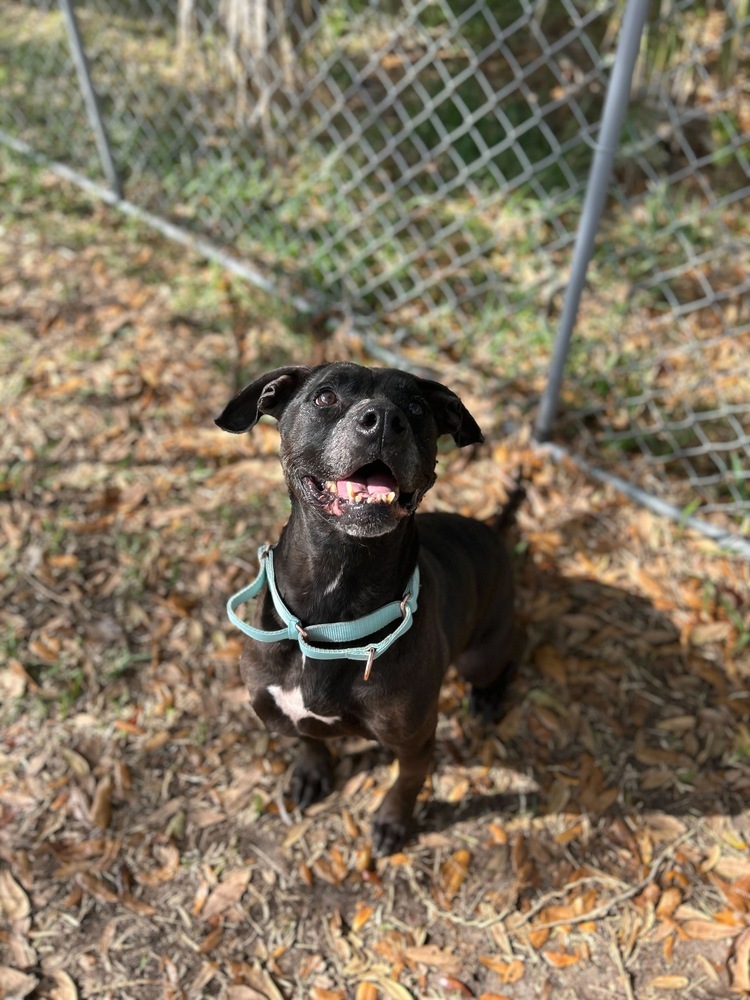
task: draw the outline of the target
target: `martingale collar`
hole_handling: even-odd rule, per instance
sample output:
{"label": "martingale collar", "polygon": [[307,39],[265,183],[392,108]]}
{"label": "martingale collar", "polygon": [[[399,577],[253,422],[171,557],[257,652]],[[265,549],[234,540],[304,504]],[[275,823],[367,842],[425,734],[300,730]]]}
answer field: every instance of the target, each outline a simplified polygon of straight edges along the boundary
{"label": "martingale collar", "polygon": [[[253,640],[269,643],[288,639],[297,642],[304,656],[316,659],[339,659],[344,658],[366,661],[364,680],[369,678],[373,662],[411,627],[416,610],[420,584],[419,566],[415,567],[402,601],[394,601],[365,616],[352,621],[316,624],[303,626],[300,620],[290,612],[282,600],[276,585],[273,562],[273,548],[266,544],[258,550],[260,565],[258,575],[249,585],[232,595],[227,602],[227,613],[230,621]],[[268,586],[275,608],[285,627],[275,630],[264,630],[248,624],[237,616],[236,608],[259,594],[264,585]],[[400,623],[393,631],[377,642],[363,645],[329,649],[311,644],[310,640],[335,643],[352,642],[365,638],[399,619]]]}

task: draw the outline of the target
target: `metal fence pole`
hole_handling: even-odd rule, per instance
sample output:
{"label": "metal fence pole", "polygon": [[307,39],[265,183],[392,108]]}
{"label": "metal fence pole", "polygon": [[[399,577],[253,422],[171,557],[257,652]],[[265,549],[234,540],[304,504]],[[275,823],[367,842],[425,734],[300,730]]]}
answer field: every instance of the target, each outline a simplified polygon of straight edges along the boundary
{"label": "metal fence pole", "polygon": [[612,168],[629,99],[633,72],[639,51],[641,38],[651,0],[629,0],[624,15],[613,68],[602,115],[600,135],[591,169],[576,240],[572,265],[562,313],[556,334],[547,384],[541,400],[534,431],[535,440],[544,441],[549,439],[557,411],[563,376],[563,372],[585,282],[588,265],[593,253],[595,239],[610,180]]}
{"label": "metal fence pole", "polygon": [[118,200],[123,197],[122,184],[113,158],[109,140],[102,116],[97,95],[94,88],[72,0],[60,0],[60,6],[64,15],[71,49],[90,124],[94,133],[101,165],[111,190]]}

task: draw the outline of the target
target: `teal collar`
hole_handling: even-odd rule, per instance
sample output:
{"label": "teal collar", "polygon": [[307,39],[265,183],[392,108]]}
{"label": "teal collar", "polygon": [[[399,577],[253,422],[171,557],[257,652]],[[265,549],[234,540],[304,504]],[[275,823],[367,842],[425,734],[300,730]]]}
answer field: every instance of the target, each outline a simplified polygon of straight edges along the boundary
{"label": "teal collar", "polygon": [[[250,584],[230,597],[227,604],[227,613],[231,622],[253,640],[269,643],[288,639],[297,642],[304,656],[316,659],[339,659],[344,658],[366,661],[364,680],[368,679],[374,661],[411,627],[416,610],[420,583],[419,566],[414,569],[402,601],[394,601],[361,618],[345,622],[314,624],[305,626],[291,613],[282,600],[276,585],[273,562],[273,548],[264,544],[258,551],[260,566],[258,575]],[[266,583],[274,606],[285,627],[275,630],[263,630],[248,624],[239,618],[235,612],[239,605],[257,596]],[[354,642],[370,635],[399,619],[400,623],[394,630],[378,642],[365,645],[331,649],[313,645],[308,640],[330,643]]]}

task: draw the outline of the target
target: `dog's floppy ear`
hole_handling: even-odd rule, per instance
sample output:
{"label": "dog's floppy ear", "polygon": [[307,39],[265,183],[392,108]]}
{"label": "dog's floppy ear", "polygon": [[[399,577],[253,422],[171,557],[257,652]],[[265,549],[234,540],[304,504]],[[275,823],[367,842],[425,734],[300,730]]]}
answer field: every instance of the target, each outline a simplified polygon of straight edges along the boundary
{"label": "dog's floppy ear", "polygon": [[440,383],[425,379],[418,379],[419,387],[430,406],[440,434],[450,434],[459,447],[483,442],[484,438],[481,430],[474,418],[455,393]]}
{"label": "dog's floppy ear", "polygon": [[261,415],[268,414],[278,419],[289,401],[314,370],[310,367],[296,366],[278,368],[261,376],[245,387],[231,399],[220,415],[215,418],[215,423],[222,429],[231,433],[242,433],[251,429],[257,422]]}

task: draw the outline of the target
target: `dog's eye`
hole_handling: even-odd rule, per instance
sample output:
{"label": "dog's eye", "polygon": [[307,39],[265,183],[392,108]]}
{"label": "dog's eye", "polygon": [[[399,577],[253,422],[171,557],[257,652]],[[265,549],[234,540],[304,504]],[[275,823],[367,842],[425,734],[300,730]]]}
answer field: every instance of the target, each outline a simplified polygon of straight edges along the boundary
{"label": "dog's eye", "polygon": [[421,402],[417,399],[413,399],[408,405],[408,411],[412,416],[419,417],[424,414],[424,408]]}
{"label": "dog's eye", "polygon": [[322,389],[314,399],[315,405],[322,407],[329,407],[334,405],[338,401],[335,393],[329,389]]}

